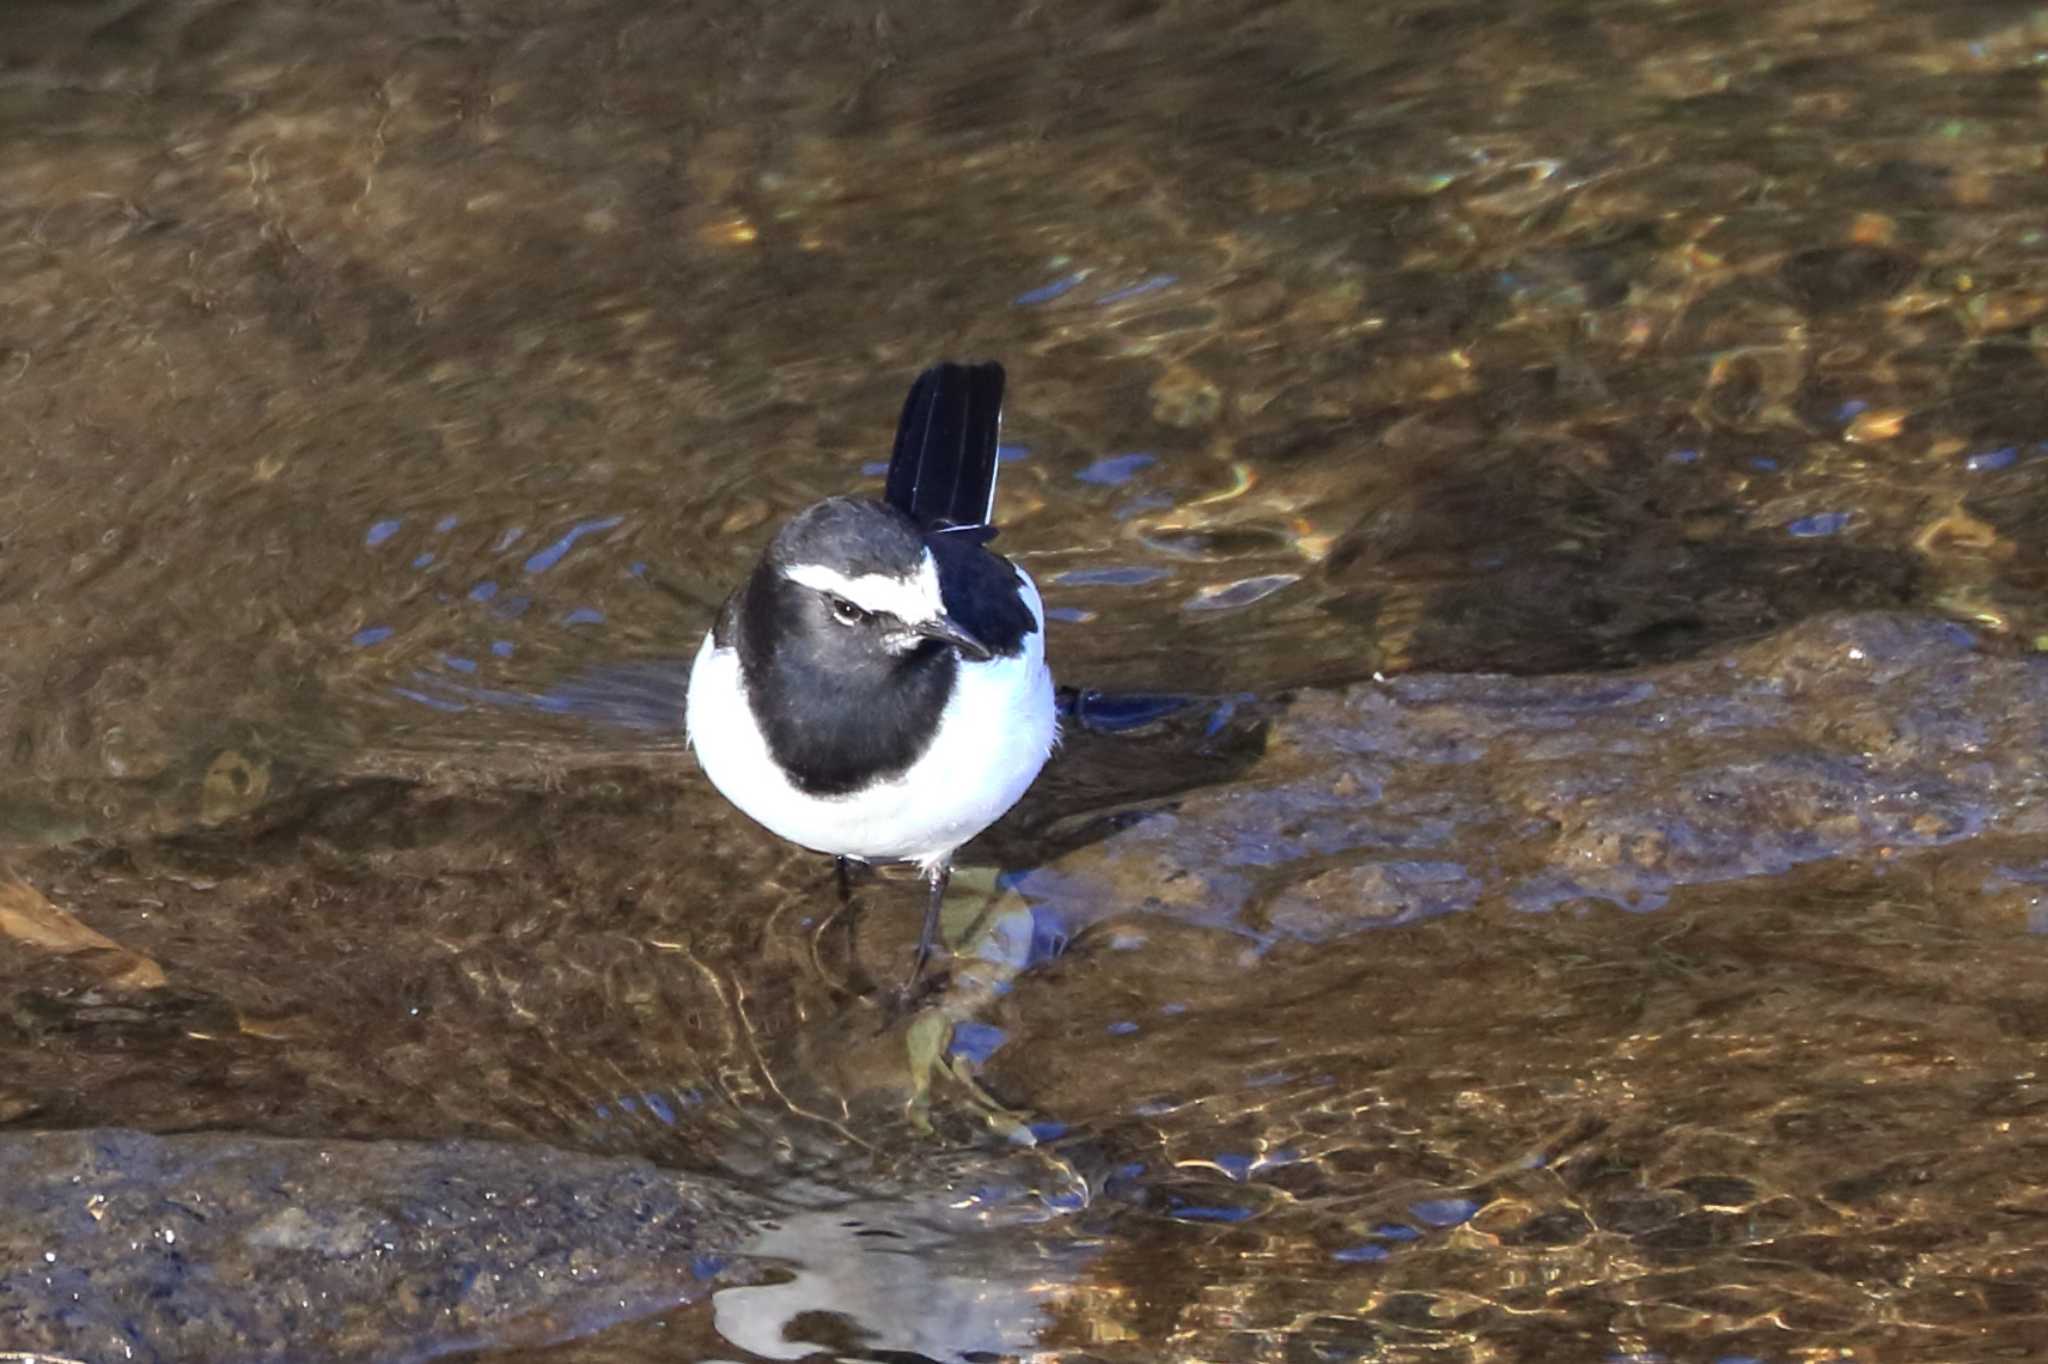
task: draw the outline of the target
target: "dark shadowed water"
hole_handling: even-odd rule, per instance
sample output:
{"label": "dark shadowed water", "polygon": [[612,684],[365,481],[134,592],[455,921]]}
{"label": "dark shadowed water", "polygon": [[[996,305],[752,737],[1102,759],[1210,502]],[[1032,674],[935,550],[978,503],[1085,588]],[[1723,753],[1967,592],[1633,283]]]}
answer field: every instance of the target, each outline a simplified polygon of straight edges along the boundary
{"label": "dark shadowed water", "polygon": [[[2048,11],[1994,0],[1743,3],[631,3],[626,0],[19,0],[0,9],[0,989],[0,1140],[54,1161],[59,1131],[127,1127],[200,1145],[111,1140],[94,1160],[148,1164],[191,1225],[151,1291],[230,1359],[1201,1361],[2026,1359],[2048,1340],[2048,400]],[[1045,589],[1055,672],[1081,695],[1062,754],[958,881],[950,987],[914,1019],[876,1007],[917,933],[918,888],[886,875],[838,914],[826,865],[747,826],[697,775],[679,734],[682,675],[715,603],[791,509],[877,478],[905,384],[940,355],[999,357],[1010,369],[1000,543]],[[392,1143],[377,1192],[532,1149],[548,1173],[487,1176],[569,1207],[587,1226],[322,1213],[317,1143]],[[87,1321],[33,1262],[0,1265],[0,1351],[152,1358],[124,1302]],[[292,1171],[219,1271],[204,1252],[202,1136]],[[303,1305],[390,1227],[431,1280],[363,1277],[341,1317],[236,1298],[285,1254]],[[674,1172],[737,1225],[685,1255],[619,1193]],[[529,1236],[578,1288],[521,1297]],[[0,1248],[43,1243],[26,1207],[0,1190]],[[54,1267],[104,1221],[48,1234]]]}

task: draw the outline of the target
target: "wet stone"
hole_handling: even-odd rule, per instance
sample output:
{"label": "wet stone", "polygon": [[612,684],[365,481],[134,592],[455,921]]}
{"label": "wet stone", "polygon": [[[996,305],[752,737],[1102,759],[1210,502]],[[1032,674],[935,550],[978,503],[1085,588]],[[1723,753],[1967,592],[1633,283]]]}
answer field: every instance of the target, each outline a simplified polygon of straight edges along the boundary
{"label": "wet stone", "polygon": [[1265,905],[1262,918],[1273,933],[1312,942],[1384,925],[1409,922],[1469,909],[1478,897],[1479,883],[1457,862],[1390,861],[1320,871],[1292,885]]}
{"label": "wet stone", "polygon": [[2033,832],[2033,795],[2048,795],[2048,773],[2036,736],[2048,723],[2048,666],[1980,650],[1970,634],[1949,622],[1901,615],[1827,617],[1726,655],[1622,678],[1413,677],[1336,694],[1305,693],[1270,729],[1267,760],[1243,781],[1123,815],[1115,832],[1017,880],[1024,895],[1085,919],[1115,906],[1145,905],[1203,923],[1313,941],[1505,904],[1532,912],[1591,902],[1654,911],[1681,888],[1741,880],[1889,849],[1938,849],[1993,832]]}
{"label": "wet stone", "polygon": [[578,1156],[534,1146],[283,1140],[212,1134],[160,1137],[112,1128],[0,1135],[0,1179],[8,1198],[0,1224],[0,1311],[8,1346],[91,1360],[410,1361],[484,1344],[536,1345],[701,1298],[719,1284],[749,1282],[746,1264],[729,1258],[763,1208],[731,1190],[662,1173],[643,1161]]}

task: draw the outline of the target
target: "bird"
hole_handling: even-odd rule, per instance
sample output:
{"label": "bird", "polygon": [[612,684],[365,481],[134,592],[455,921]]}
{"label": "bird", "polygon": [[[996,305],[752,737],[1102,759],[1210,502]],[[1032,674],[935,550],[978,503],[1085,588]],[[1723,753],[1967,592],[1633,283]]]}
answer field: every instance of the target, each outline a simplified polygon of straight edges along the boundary
{"label": "bird", "polygon": [[834,495],[803,509],[780,526],[745,579],[727,596],[692,665],[685,703],[685,739],[712,785],[743,814],[788,842],[834,857],[843,900],[849,863],[914,862],[928,881],[927,915],[901,1000],[912,998],[931,955],[956,851],[1012,808],[1041,773],[1058,740],[1054,684],[1046,659],[1044,604],[1029,573],[991,549],[1005,370],[997,362],[932,364],[915,379],[902,409],[881,499]]}

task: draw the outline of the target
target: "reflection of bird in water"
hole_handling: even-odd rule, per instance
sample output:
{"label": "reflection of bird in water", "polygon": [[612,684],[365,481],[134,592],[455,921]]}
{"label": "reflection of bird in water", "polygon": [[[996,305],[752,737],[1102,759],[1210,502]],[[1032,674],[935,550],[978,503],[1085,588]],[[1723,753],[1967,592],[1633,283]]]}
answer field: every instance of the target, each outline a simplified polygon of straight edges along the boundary
{"label": "reflection of bird in water", "polygon": [[1079,1280],[1094,1243],[1049,1229],[1042,1237],[1016,1219],[1030,1220],[1028,1207],[983,1210],[950,1195],[911,1199],[836,1199],[780,1217],[742,1249],[748,1256],[787,1261],[795,1275],[784,1282],[719,1289],[713,1295],[714,1327],[725,1340],[757,1357],[780,1360],[812,1358],[820,1352],[848,1360],[947,1360],[1012,1357],[1034,1351],[1061,1300]]}
{"label": "reflection of bird in water", "polygon": [[989,549],[1004,375],[999,364],[945,364],[924,371],[905,402],[882,502],[835,496],[800,512],[778,531],[749,577],[726,601],[692,668],[686,711],[688,739],[711,782],[744,813],[785,839],[840,859],[842,895],[847,861],[915,861],[931,881],[928,909],[910,982],[914,987],[930,953],[954,852],[1016,804],[1044,764],[1057,735],[1053,686],[1044,655],[1044,611],[1030,575]]}

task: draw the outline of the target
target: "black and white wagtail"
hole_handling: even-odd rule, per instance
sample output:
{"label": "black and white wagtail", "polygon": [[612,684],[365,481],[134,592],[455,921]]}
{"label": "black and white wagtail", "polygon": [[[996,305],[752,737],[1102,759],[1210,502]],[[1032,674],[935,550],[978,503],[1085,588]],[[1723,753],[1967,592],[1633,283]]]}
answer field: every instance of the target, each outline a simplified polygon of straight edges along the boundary
{"label": "black and white wagtail", "polygon": [[802,511],[779,530],[746,581],[726,600],[693,665],[686,702],[687,738],[713,785],[747,816],[791,842],[841,859],[842,881],[846,861],[916,861],[931,882],[926,919],[907,990],[916,985],[931,951],[954,852],[1015,805],[1046,762],[1057,736],[1054,690],[1044,651],[1044,610],[1028,573],[990,550],[1004,373],[1000,365],[940,363],[917,377],[903,408],[882,501],[833,496]]}

